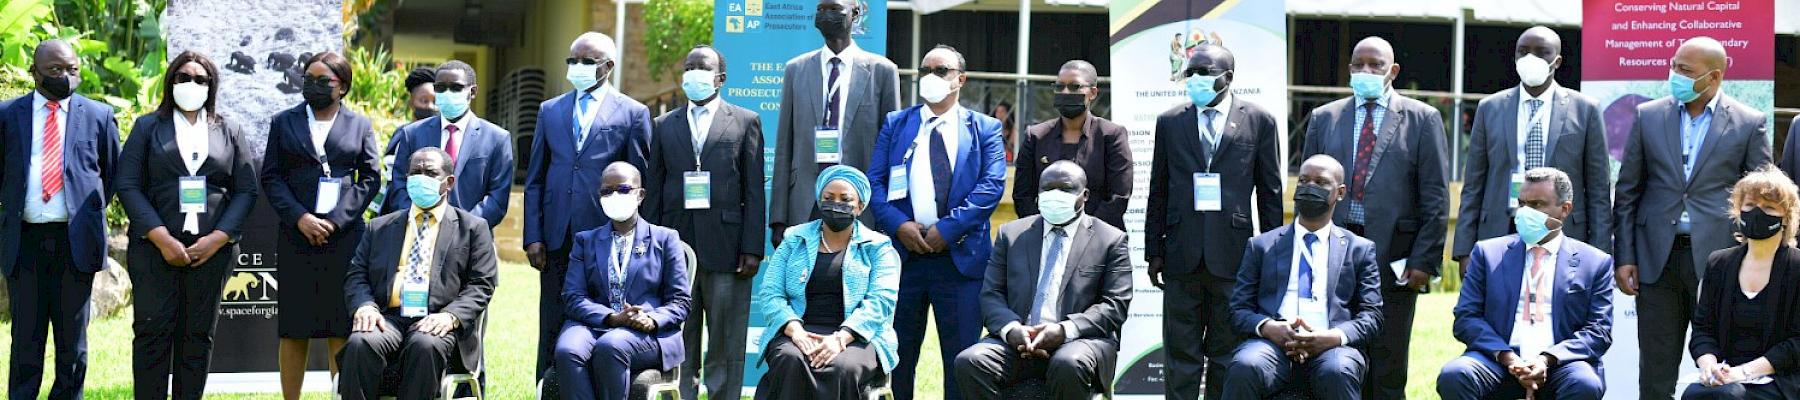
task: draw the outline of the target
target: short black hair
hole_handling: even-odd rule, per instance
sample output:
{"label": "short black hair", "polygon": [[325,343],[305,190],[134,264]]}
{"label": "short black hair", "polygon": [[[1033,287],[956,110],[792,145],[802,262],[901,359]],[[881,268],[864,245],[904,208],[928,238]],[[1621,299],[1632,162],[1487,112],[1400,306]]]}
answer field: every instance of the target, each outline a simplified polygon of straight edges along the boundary
{"label": "short black hair", "polygon": [[1084,60],[1077,59],[1067,61],[1059,68],[1059,72],[1064,71],[1072,70],[1077,72],[1081,78],[1085,80],[1088,85],[1098,86],[1098,82],[1097,71],[1094,65]]}
{"label": "short black hair", "polygon": [[435,75],[436,69],[422,66],[413,69],[405,79],[404,87],[409,92],[419,86],[426,84],[431,84],[435,82]]}
{"label": "short black hair", "polygon": [[966,71],[967,69],[966,61],[963,55],[954,47],[944,44],[938,44],[929,51],[927,53],[941,49],[950,51],[951,53],[955,54],[958,67],[955,67],[959,70]]}
{"label": "short black hair", "polygon": [[717,58],[719,70],[717,72],[722,74],[726,72],[726,62],[724,54],[716,48],[707,44],[698,44],[693,47],[693,50],[704,49],[708,49]]}
{"label": "short black hair", "polygon": [[344,90],[346,99],[349,95],[354,81],[352,68],[348,60],[340,54],[329,51],[324,51],[313,55],[303,66],[302,70],[315,63],[321,64],[331,71],[338,80],[340,89]]}
{"label": "short black hair", "polygon": [[436,82],[435,73],[449,70],[457,70],[463,72],[471,84],[478,82],[475,70],[471,65],[459,60],[452,59],[444,63],[437,67],[433,74],[432,82]]}

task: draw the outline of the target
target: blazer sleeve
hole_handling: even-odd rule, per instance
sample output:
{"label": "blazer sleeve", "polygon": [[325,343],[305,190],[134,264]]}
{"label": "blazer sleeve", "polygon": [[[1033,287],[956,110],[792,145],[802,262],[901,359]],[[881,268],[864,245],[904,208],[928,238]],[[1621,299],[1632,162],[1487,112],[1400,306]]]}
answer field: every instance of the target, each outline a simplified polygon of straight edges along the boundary
{"label": "blazer sleeve", "polygon": [[1598,255],[1600,261],[1596,273],[1590,274],[1586,296],[1592,302],[1581,319],[1578,328],[1568,339],[1558,343],[1543,352],[1555,357],[1559,363],[1574,361],[1590,361],[1599,359],[1611,346],[1612,306],[1612,297],[1615,284],[1612,275],[1612,256],[1602,253]]}
{"label": "blazer sleeve", "polygon": [[669,230],[667,235],[660,238],[659,248],[663,248],[661,264],[663,278],[659,290],[659,296],[663,304],[648,311],[648,315],[656,322],[657,332],[667,334],[680,331],[688,315],[691,301],[689,270],[683,244],[677,232]]}
{"label": "blazer sleeve", "polygon": [[663,138],[674,113],[679,112],[678,109],[655,119],[652,129],[652,136],[647,154],[647,166],[642,172],[641,180],[646,184],[645,197],[641,203],[639,213],[644,220],[659,226],[669,226],[666,222],[661,220],[664,201],[676,201],[663,193],[664,191],[681,189],[682,182],[674,179],[669,175],[674,172],[664,165],[665,160],[662,147],[669,139]]}
{"label": "blazer sleeve", "polygon": [[[885,116],[887,122],[882,125],[875,142],[867,174],[871,188],[868,210],[874,214],[874,220],[878,229],[890,235],[897,232],[898,227],[912,219],[892,205],[888,197],[888,188],[893,177],[889,174],[890,167],[904,161],[896,159],[890,155],[898,144],[896,138],[898,127],[903,124],[895,122],[903,113],[891,113]],[[944,235],[945,240],[953,242],[952,236]]]}
{"label": "blazer sleeve", "polygon": [[765,253],[767,229],[767,201],[764,183],[763,134],[762,122],[757,114],[751,112],[749,117],[743,120],[745,131],[744,136],[737,159],[740,164],[738,168],[744,195],[742,232],[740,236],[739,254],[761,256]]}
{"label": "blazer sleeve", "polygon": [[[1787,338],[1776,343],[1764,354],[1764,358],[1768,360],[1777,374],[1786,374],[1790,373],[1800,366],[1800,318],[1788,318],[1788,326],[1778,326],[1771,330],[1779,337]],[[1784,295],[1790,298],[1800,295],[1792,291],[1800,290],[1800,282],[1796,279],[1800,275],[1790,270],[1785,273],[1785,278],[1780,283],[1783,289],[1791,293]],[[1785,253],[1790,255],[1787,261],[1787,265],[1795,265],[1800,262],[1800,255],[1790,250]],[[1772,278],[1770,284],[1777,284]],[[1794,304],[1790,299],[1789,303]]]}
{"label": "blazer sleeve", "polygon": [[[1122,221],[1135,185],[1134,177],[1135,173],[1133,155],[1130,145],[1130,132],[1121,126],[1113,125],[1111,131],[1102,130],[1103,135],[1107,140],[1105,144],[1105,175],[1109,183],[1108,187],[1112,192],[1103,199],[1097,213],[1103,220]],[[1274,204],[1277,216],[1275,220],[1279,222],[1280,204],[1278,195]],[[1038,178],[1033,176],[1033,183]],[[1036,189],[1034,184],[1030,189]]]}
{"label": "blazer sleeve", "polygon": [[1643,196],[1646,164],[1643,135],[1645,120],[1641,108],[1635,111],[1631,132],[1627,137],[1614,193],[1615,232],[1614,237],[1615,262],[1620,266],[1637,266],[1635,235],[1638,200]]}
{"label": "blazer sleeve", "polygon": [[231,200],[215,224],[215,230],[223,232],[234,241],[242,240],[241,226],[253,208],[260,193],[258,170],[252,163],[253,159],[248,144],[244,139],[245,135],[241,126],[228,123],[224,125],[230,140],[230,146],[233,153],[233,164],[231,168],[233,183]]}
{"label": "blazer sleeve", "polygon": [[[895,313],[899,282],[900,257],[889,243],[863,244],[864,249],[859,249],[859,255],[872,256],[871,275],[867,289],[850,314],[841,326],[849,329],[864,341],[874,338],[891,327]],[[873,247],[873,253],[867,249]]]}
{"label": "blazer sleeve", "polygon": [[1012,290],[1007,279],[1009,264],[1009,254],[1019,234],[1017,230],[1010,230],[1004,225],[1000,234],[996,237],[983,279],[982,289],[978,299],[984,327],[990,336],[1004,338],[1000,336],[1006,326],[1015,322],[1023,322],[1021,317],[1008,306],[1006,299]]}
{"label": "blazer sleeve", "polygon": [[1482,247],[1476,245],[1467,256],[1469,260],[1463,265],[1467,268],[1463,273],[1463,280],[1457,303],[1453,309],[1454,319],[1452,333],[1457,340],[1466,344],[1469,350],[1478,352],[1489,357],[1494,357],[1503,352],[1513,350],[1507,338],[1503,338],[1498,331],[1491,325],[1487,313],[1487,287],[1493,267],[1491,257]]}
{"label": "blazer sleeve", "polygon": [[784,80],[780,90],[777,132],[770,187],[775,195],[769,199],[767,223],[771,229],[770,235],[781,235],[786,227],[800,223],[787,214],[793,185],[792,171],[794,154],[795,128],[795,90],[793,86],[797,83],[795,63],[789,62],[784,71]]}
{"label": "blazer sleeve", "polygon": [[1129,241],[1122,235],[1107,245],[1100,300],[1079,313],[1068,316],[1068,320],[1072,322],[1080,332],[1080,337],[1116,337],[1126,320],[1132,296],[1132,269],[1129,252]]}
{"label": "blazer sleeve", "polygon": [[153,140],[151,132],[156,124],[147,118],[140,118],[133,128],[125,143],[120,160],[124,168],[120,168],[116,179],[117,197],[129,219],[130,236],[134,238],[144,238],[150,232],[165,225],[146,194],[147,187],[146,182],[149,169],[147,161],[150,146],[147,142]]}
{"label": "blazer sleeve", "polygon": [[268,196],[267,201],[280,217],[283,225],[291,229],[309,209],[297,198],[287,181],[287,174],[292,167],[286,161],[287,157],[283,152],[283,148],[280,144],[284,137],[288,135],[284,122],[290,113],[284,112],[275,116],[271,121],[259,176],[264,192]]}
{"label": "blazer sleeve", "polygon": [[478,327],[480,315],[487,309],[498,282],[497,258],[491,232],[486,222],[477,218],[471,213],[463,216],[467,222],[461,227],[460,236],[468,239],[466,243],[468,270],[463,273],[464,280],[461,285],[456,299],[440,310],[457,318],[460,327]]}
{"label": "blazer sleeve", "polygon": [[1258,326],[1262,321],[1275,318],[1258,309],[1257,298],[1261,283],[1261,270],[1264,255],[1268,250],[1265,243],[1260,243],[1254,236],[1246,248],[1236,275],[1235,283],[1230,298],[1229,305],[1231,324],[1239,334],[1252,338],[1261,337]]}
{"label": "blazer sleeve", "polygon": [[375,136],[366,118],[358,117],[359,125],[355,132],[362,137],[355,162],[352,166],[355,180],[354,186],[340,200],[338,207],[324,216],[336,227],[343,227],[363,218],[364,212],[372,201],[375,192],[381,188],[381,181],[378,164],[380,147],[376,145]]}
{"label": "blazer sleeve", "polygon": [[1446,156],[1448,152],[1442,118],[1438,111],[1421,104],[1420,117],[1424,129],[1418,133],[1418,158],[1417,187],[1415,203],[1418,207],[1420,226],[1407,263],[1407,268],[1424,272],[1432,276],[1438,276],[1442,260],[1446,234],[1449,203],[1448,188],[1449,163]]}
{"label": "blazer sleeve", "polygon": [[577,233],[570,254],[570,259],[564,281],[561,297],[565,305],[564,320],[575,321],[591,328],[606,328],[605,318],[616,311],[604,303],[595,301],[588,291],[587,283],[590,273],[599,268],[604,268],[605,260],[588,260],[592,232]]}
{"label": "blazer sleeve", "polygon": [[[1167,132],[1172,129],[1167,122],[1167,118],[1158,116],[1153,132],[1157,145],[1152,148],[1151,172],[1144,225],[1144,252],[1147,261],[1165,256],[1165,236],[1168,229],[1168,197],[1172,190],[1168,177],[1171,173],[1169,163],[1170,154],[1174,147],[1169,141],[1171,136]],[[1249,252],[1248,250],[1245,259],[1247,264]]]}
{"label": "blazer sleeve", "polygon": [[[1019,137],[1018,151],[1014,160],[1014,169],[1012,197],[1016,217],[1021,219],[1039,213],[1036,203],[1040,174],[1038,158],[1036,147],[1037,143],[1036,137],[1037,127],[1032,126],[1026,128]],[[1108,199],[1090,197],[1090,201],[1107,201]]]}
{"label": "blazer sleeve", "polygon": [[[648,146],[651,139],[651,121],[648,109],[641,105],[636,105],[630,109],[629,120],[630,126],[627,131],[629,145],[624,150],[624,160],[636,167],[641,171],[647,167],[647,157],[649,150]],[[623,93],[617,95],[623,97]]]}
{"label": "blazer sleeve", "polygon": [[800,320],[799,313],[795,308],[793,294],[788,291],[787,287],[792,279],[792,264],[795,260],[792,254],[799,245],[790,237],[783,241],[783,246],[776,248],[767,263],[769,267],[760,272],[761,277],[753,293],[754,309],[760,310],[764,319],[770,329],[783,329],[788,322]]}
{"label": "blazer sleeve", "polygon": [[1000,134],[1001,126],[997,120],[981,119],[974,124],[977,130],[976,139],[981,158],[980,173],[973,188],[961,203],[952,208],[946,216],[933,225],[946,242],[954,243],[960,241],[976,229],[985,229],[993,212],[997,207],[1004,190],[1006,166],[1004,145]]}
{"label": "blazer sleeve", "polygon": [[[1489,164],[1500,160],[1490,160],[1488,155],[1490,146],[1488,134],[1489,128],[1485,120],[1491,112],[1498,112],[1486,99],[1478,105],[1471,129],[1464,167],[1463,183],[1460,199],[1460,207],[1451,255],[1453,259],[1474,258],[1471,254],[1475,243],[1479,240],[1478,228],[1482,222],[1482,214],[1486,206],[1484,193],[1487,188]],[[1469,267],[1465,261],[1463,267]],[[1462,271],[1466,275],[1470,271]],[[1463,290],[1468,290],[1465,285]]]}
{"label": "blazer sleeve", "polygon": [[1741,172],[1739,176],[1754,171],[1762,166],[1773,162],[1769,143],[1768,136],[1768,126],[1763,123],[1764,119],[1758,116],[1750,123],[1754,128],[1746,146],[1746,153],[1743,159],[1743,163],[1740,167]]}
{"label": "blazer sleeve", "polygon": [[[1258,114],[1262,120],[1256,133],[1257,149],[1254,177],[1256,189],[1258,221],[1256,232],[1266,232],[1283,224],[1282,198],[1282,191],[1286,183],[1280,167],[1283,160],[1281,156],[1280,141],[1282,137],[1273,118],[1265,114]],[[1130,183],[1126,181],[1127,188]]]}
{"label": "blazer sleeve", "polygon": [[562,117],[555,114],[556,110],[550,101],[540,106],[540,114],[550,114],[535,125],[531,143],[525,183],[523,211],[524,215],[522,241],[526,247],[543,242],[543,203],[550,156],[546,142],[548,133],[547,128],[551,120]]}
{"label": "blazer sleeve", "polygon": [[1586,204],[1581,206],[1587,208],[1588,228],[1586,242],[1603,252],[1610,254],[1613,250],[1613,240],[1608,240],[1614,229],[1612,172],[1608,141],[1604,119],[1598,106],[1588,98],[1576,104],[1585,108],[1586,121],[1582,124],[1586,128],[1582,164],[1584,180],[1582,188]]}
{"label": "blazer sleeve", "polygon": [[111,108],[105,108],[99,121],[103,127],[101,132],[102,136],[99,146],[98,159],[99,170],[101,174],[102,204],[112,200],[117,188],[116,179],[120,165],[120,151],[121,143],[116,118]]}
{"label": "blazer sleeve", "polygon": [[1359,244],[1352,240],[1354,258],[1353,265],[1358,274],[1359,282],[1356,293],[1358,299],[1352,319],[1333,327],[1346,333],[1345,346],[1359,346],[1366,343],[1378,334],[1384,317],[1382,310],[1383,302],[1379,270],[1382,266],[1378,264],[1376,256],[1377,251],[1372,242],[1363,241]]}
{"label": "blazer sleeve", "polygon": [[[385,185],[385,195],[378,214],[385,214],[399,210],[403,207],[399,199],[408,198],[406,202],[410,204],[410,199],[406,190],[408,172],[410,168],[410,160],[401,158],[409,158],[415,149],[407,132],[407,124],[395,129],[390,139],[389,145],[390,155],[395,157],[392,167],[388,172],[389,176]],[[465,179],[460,175],[457,179]]]}
{"label": "blazer sleeve", "polygon": [[353,313],[362,307],[367,306],[381,308],[371,290],[371,283],[370,279],[373,272],[369,271],[370,264],[375,258],[375,249],[380,243],[374,243],[374,239],[379,231],[385,228],[384,224],[377,222],[364,231],[358,241],[354,254],[345,270],[343,285],[345,290],[347,310]]}
{"label": "blazer sleeve", "polygon": [[481,177],[468,177],[484,180],[487,191],[483,194],[483,198],[469,212],[483,219],[487,225],[491,227],[500,224],[508,210],[512,185],[515,173],[515,161],[512,147],[508,141],[510,134],[496,125],[488,124],[485,128],[500,131],[496,136],[496,145],[491,151],[492,156],[486,165],[488,169]]}
{"label": "blazer sleeve", "polygon": [[1697,303],[1693,309],[1689,347],[1690,354],[1697,360],[1702,356],[1710,354],[1722,360],[1725,354],[1719,339],[1723,333],[1719,315],[1730,315],[1731,310],[1722,308],[1720,299],[1724,294],[1727,276],[1737,267],[1729,264],[1735,257],[1726,257],[1720,252],[1709,257],[1705,278],[1701,283],[1700,294]]}

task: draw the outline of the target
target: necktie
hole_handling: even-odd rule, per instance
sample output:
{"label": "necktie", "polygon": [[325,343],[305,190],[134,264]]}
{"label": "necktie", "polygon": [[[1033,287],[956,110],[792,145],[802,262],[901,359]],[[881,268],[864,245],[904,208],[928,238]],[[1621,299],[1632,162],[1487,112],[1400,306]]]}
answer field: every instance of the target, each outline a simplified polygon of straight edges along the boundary
{"label": "necktie", "polygon": [[588,110],[593,99],[592,94],[583,92],[577,101],[578,113],[577,118],[574,122],[575,135],[576,141],[576,149],[579,151],[584,147],[588,129],[586,129],[588,121],[585,120]]}
{"label": "necktie", "polygon": [[1530,278],[1526,283],[1526,296],[1524,303],[1524,313],[1520,316],[1526,323],[1535,323],[1544,321],[1549,308],[1546,294],[1547,290],[1544,286],[1550,281],[1546,278],[1543,264],[1549,254],[1547,249],[1540,247],[1532,247],[1530,251],[1532,258],[1530,270]]}
{"label": "necktie", "polygon": [[941,128],[942,117],[932,117],[925,125],[931,136],[930,141],[931,172],[934,184],[937,213],[940,218],[946,216],[951,207],[948,205],[951,176],[951,168],[948,149]]}
{"label": "necktie", "polygon": [[1307,233],[1303,238],[1304,255],[1300,259],[1299,275],[1297,285],[1300,298],[1310,300],[1315,298],[1313,287],[1314,275],[1313,268],[1310,261],[1313,256],[1311,246],[1318,241],[1316,233]]}
{"label": "necktie", "polygon": [[840,76],[840,69],[841,61],[839,57],[834,57],[829,60],[830,64],[829,76],[826,83],[827,92],[826,107],[826,118],[825,125],[829,127],[838,127],[841,120],[839,103],[842,95],[838,89],[837,83]]}
{"label": "necktie", "polygon": [[393,289],[390,303],[392,307],[399,307],[401,302],[400,295],[401,282],[412,282],[416,283],[424,281],[426,267],[424,264],[428,257],[429,251],[426,244],[428,230],[433,222],[432,215],[428,213],[420,213],[416,220],[414,238],[411,244],[407,262],[403,269],[400,273]]}
{"label": "necktie", "polygon": [[1370,173],[1369,168],[1377,140],[1374,129],[1374,121],[1375,103],[1371,101],[1364,104],[1365,114],[1364,122],[1361,127],[1355,161],[1355,171],[1351,187],[1349,191],[1352,199],[1359,202],[1363,200],[1364,186]]}
{"label": "necktie", "polygon": [[692,118],[697,132],[692,132],[692,137],[695,153],[699,154],[702,149],[703,144],[709,130],[709,126],[704,118],[710,111],[704,107],[695,107]]}
{"label": "necktie", "polygon": [[1525,146],[1525,171],[1545,166],[1545,139],[1542,125],[1536,117],[1542,103],[1540,99],[1532,99],[1527,101],[1530,108],[1528,113],[1529,129]]}
{"label": "necktie", "polygon": [[1204,118],[1203,126],[1204,130],[1201,138],[1202,145],[1203,161],[1209,171],[1217,148],[1218,132],[1214,129],[1213,122],[1219,111],[1209,108],[1204,110],[1203,114]]}
{"label": "necktie", "polygon": [[1051,243],[1043,264],[1040,269],[1036,287],[1032,309],[1028,318],[1028,324],[1033,325],[1039,324],[1042,320],[1043,309],[1053,277],[1052,272],[1059,261],[1066,232],[1061,228],[1052,228]]}
{"label": "necktie", "polygon": [[623,308],[625,304],[623,293],[624,289],[624,282],[625,266],[628,261],[627,236],[619,235],[613,237],[613,272],[610,277],[610,283],[612,287],[610,298],[613,308],[618,309]]}
{"label": "necktie", "polygon": [[446,127],[448,137],[446,140],[446,144],[444,149],[453,165],[456,159],[457,160],[459,145],[458,147],[457,134],[459,130],[458,125],[448,125]]}
{"label": "necktie", "polygon": [[42,201],[49,201],[53,196],[61,191],[63,186],[63,157],[61,133],[59,127],[58,112],[61,104],[54,102],[47,102],[46,107],[48,111],[44,126],[41,169]]}

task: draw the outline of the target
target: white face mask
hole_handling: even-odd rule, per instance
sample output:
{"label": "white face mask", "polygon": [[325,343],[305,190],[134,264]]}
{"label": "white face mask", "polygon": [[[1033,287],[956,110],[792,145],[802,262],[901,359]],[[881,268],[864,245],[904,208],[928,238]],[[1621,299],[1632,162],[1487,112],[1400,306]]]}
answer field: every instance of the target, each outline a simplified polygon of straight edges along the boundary
{"label": "white face mask", "polygon": [[598,69],[598,65],[591,66],[578,64],[567,67],[566,78],[572,85],[575,91],[583,91],[592,88],[601,83],[597,75]]}
{"label": "white face mask", "polygon": [[181,110],[190,112],[197,111],[203,107],[208,96],[209,90],[207,86],[192,82],[174,84],[171,95],[175,103]]}
{"label": "white face mask", "polygon": [[917,91],[921,97],[929,103],[937,103],[945,99],[952,91],[951,85],[950,81],[933,74],[927,74],[918,82]]}
{"label": "white face mask", "polygon": [[1526,86],[1533,87],[1539,86],[1545,83],[1551,74],[1550,65],[1547,61],[1534,55],[1527,55],[1516,60],[1515,65],[1516,71],[1521,80]]}
{"label": "white face mask", "polygon": [[634,193],[614,193],[602,197],[600,202],[604,213],[607,217],[616,222],[623,222],[632,218],[636,215],[637,209],[639,205],[639,197]]}

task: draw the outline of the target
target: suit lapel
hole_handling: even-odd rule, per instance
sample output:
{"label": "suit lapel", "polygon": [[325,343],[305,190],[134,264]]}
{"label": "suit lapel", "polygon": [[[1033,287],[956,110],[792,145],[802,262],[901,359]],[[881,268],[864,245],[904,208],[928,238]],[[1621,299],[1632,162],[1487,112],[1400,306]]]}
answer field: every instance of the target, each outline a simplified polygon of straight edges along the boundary
{"label": "suit lapel", "polygon": [[1296,233],[1296,229],[1293,224],[1288,224],[1281,232],[1269,254],[1277,255],[1268,260],[1274,264],[1263,267],[1263,279],[1266,283],[1262,286],[1261,291],[1272,292],[1275,301],[1271,308],[1263,310],[1272,313],[1279,313],[1282,303],[1285,299],[1285,291],[1292,268],[1294,253],[1294,237]]}
{"label": "suit lapel", "polygon": [[[463,169],[466,165],[468,160],[475,155],[467,151],[472,148],[476,149],[483,148],[479,146],[470,146],[476,141],[480,140],[481,136],[480,134],[483,124],[481,120],[477,117],[470,115],[470,119],[466,125],[466,129],[459,133],[462,135],[457,144],[458,153],[454,162],[454,171],[457,176],[472,176],[463,174]],[[441,126],[438,132],[443,133]]]}
{"label": "suit lapel", "polygon": [[[159,151],[176,161],[175,165],[170,166],[179,172],[178,175],[183,176],[187,175],[185,163],[186,155],[181,154],[174,119],[157,118],[152,121],[152,129],[150,130],[153,140],[148,143],[156,143]],[[186,117],[177,113],[172,118],[184,118]]]}
{"label": "suit lapel", "polygon": [[1495,328],[1502,337],[1510,337],[1518,317],[1518,310],[1520,306],[1520,293],[1524,286],[1523,275],[1528,267],[1524,241],[1515,235],[1499,263],[1490,274],[1490,279],[1497,279],[1498,287],[1489,287],[1490,291],[1496,288],[1503,293],[1498,293],[1498,298],[1506,311]]}
{"label": "suit lapel", "polygon": [[1517,118],[1520,111],[1519,103],[1521,98],[1527,94],[1520,88],[1514,87],[1501,96],[1503,111],[1498,119],[1498,125],[1500,129],[1496,130],[1500,135],[1505,146],[1502,150],[1505,155],[1504,159],[1509,160],[1506,165],[1517,167],[1523,164],[1523,160],[1518,159],[1519,139],[1519,128]]}
{"label": "suit lapel", "polygon": [[1232,142],[1247,141],[1254,142],[1254,138],[1244,137],[1253,133],[1239,132],[1238,126],[1242,125],[1248,113],[1244,104],[1235,104],[1230,115],[1226,117],[1226,122],[1215,151],[1210,162],[1216,164],[1217,160],[1229,154],[1228,150],[1233,149]]}
{"label": "suit lapel", "polygon": [[[820,65],[823,61],[824,53],[820,50],[815,50],[813,57],[808,58],[807,62],[801,63],[798,74],[800,84],[797,85],[796,102],[798,109],[794,111],[796,132],[807,132],[823,123],[823,111],[825,84],[825,78],[821,75]],[[813,135],[803,133],[802,137],[809,141],[813,140]]]}
{"label": "suit lapel", "polygon": [[[696,157],[697,150],[693,148],[692,133],[692,128],[694,122],[692,118],[691,119],[694,105],[690,102],[676,110],[678,115],[674,116],[675,120],[674,129],[680,133],[680,140],[675,140],[674,148],[680,152],[677,153],[685,157]],[[715,114],[714,119],[714,123],[716,126],[719,119]],[[695,158],[698,165],[698,158]]]}
{"label": "suit lapel", "polygon": [[[432,277],[433,286],[437,286],[437,283],[442,282],[447,275],[446,261],[454,245],[454,227],[458,224],[459,218],[454,209],[446,208],[439,210],[440,216],[436,222],[437,236],[434,242],[432,254],[433,260],[432,264],[433,270],[429,272]],[[439,207],[445,207],[447,204],[440,204]]]}
{"label": "suit lapel", "polygon": [[350,114],[346,106],[340,105],[337,113],[333,120],[331,128],[330,127],[325,143],[326,155],[326,160],[329,160],[333,151],[342,148],[343,141],[350,140],[347,136],[352,134],[351,129],[348,125]]}
{"label": "suit lapel", "polygon": [[579,148],[583,149],[593,145],[598,136],[595,131],[601,126],[603,121],[607,120],[608,115],[615,109],[610,105],[618,100],[614,99],[615,94],[611,92],[607,92],[596,97],[596,102],[592,105],[597,108],[595,114],[589,122],[585,136]]}
{"label": "suit lapel", "polygon": [[727,130],[726,125],[735,123],[735,112],[725,103],[723,97],[717,97],[713,101],[719,103],[716,105],[717,111],[712,113],[710,125],[708,126],[702,141],[704,146],[699,150],[702,155],[713,150],[716,144],[720,141]]}
{"label": "suit lapel", "polygon": [[[384,305],[388,303],[393,287],[397,280],[400,269],[406,265],[408,255],[403,252],[393,255],[393,260],[382,260],[386,263],[372,264],[385,266],[385,270],[370,275],[380,277],[386,277],[386,280],[376,281],[381,284],[376,290],[388,295],[381,296],[379,302]],[[406,233],[410,228],[411,217],[409,213],[398,221],[386,225],[376,233],[382,243],[403,243],[403,249],[411,243],[405,243]],[[410,212],[409,209],[401,212]]]}
{"label": "suit lapel", "polygon": [[[1390,94],[1389,101],[1382,124],[1379,128],[1377,143],[1371,158],[1370,167],[1377,170],[1379,165],[1377,161],[1381,159],[1389,149],[1399,134],[1398,127],[1405,115],[1399,113],[1397,107],[1403,97],[1397,93]],[[1376,171],[1369,171],[1369,176],[1372,177]]]}
{"label": "suit lapel", "polygon": [[1349,241],[1344,229],[1333,226],[1330,236],[1329,254],[1326,266],[1330,269],[1325,276],[1330,277],[1331,281],[1327,283],[1325,288],[1327,295],[1327,318],[1338,315],[1342,308],[1341,301],[1353,297],[1359,283],[1353,268],[1346,263]]}
{"label": "suit lapel", "polygon": [[1551,89],[1555,94],[1555,106],[1550,109],[1545,127],[1547,138],[1545,152],[1546,166],[1553,166],[1552,162],[1556,147],[1564,134],[1573,132],[1573,129],[1563,129],[1572,108],[1570,101],[1572,94],[1559,86]]}
{"label": "suit lapel", "polygon": [[206,175],[215,172],[232,172],[236,154],[232,146],[230,132],[226,132],[226,126],[215,119],[207,121],[208,131],[208,143],[205,155],[206,159],[201,163],[199,175]]}
{"label": "suit lapel", "polygon": [[[846,85],[847,91],[844,98],[844,114],[840,120],[840,129],[848,128],[853,122],[855,111],[864,100],[864,98],[872,95],[870,85],[873,81],[869,79],[852,79]],[[847,68],[853,71],[850,76],[843,76],[839,79],[848,79],[852,76],[858,76],[865,77],[869,76],[868,64],[858,57],[843,57],[842,60]]]}
{"label": "suit lapel", "polygon": [[[1693,164],[1693,176],[1698,176],[1709,157],[1719,145],[1725,133],[1726,127],[1732,122],[1731,103],[1720,98],[1717,107],[1714,107],[1708,129],[1701,144]],[[1687,185],[1691,187],[1694,179],[1688,179]],[[1677,108],[1682,112],[1687,112],[1683,108]],[[1718,96],[1725,96],[1721,91]]]}
{"label": "suit lapel", "polygon": [[[1073,287],[1071,283],[1077,274],[1077,269],[1087,264],[1083,261],[1091,244],[1099,244],[1098,241],[1091,240],[1094,217],[1082,215],[1078,217],[1080,226],[1076,235],[1069,238],[1064,246],[1071,246],[1067,259],[1063,260],[1064,268],[1058,290],[1061,295],[1058,303],[1068,303],[1072,297],[1069,289]],[[1063,308],[1058,304],[1057,315],[1061,315]]]}
{"label": "suit lapel", "polygon": [[[1328,146],[1325,150],[1326,153],[1344,162],[1348,168],[1353,168],[1356,150],[1353,143],[1360,134],[1360,127],[1356,125],[1357,115],[1362,112],[1359,106],[1361,99],[1353,94],[1345,103],[1343,112],[1338,113],[1336,123],[1337,127],[1336,132],[1342,132],[1341,134],[1329,135]],[[1354,174],[1354,170],[1346,169],[1347,174]],[[1347,207],[1339,209],[1339,212],[1347,212]]]}
{"label": "suit lapel", "polygon": [[[1039,283],[1039,278],[1043,273],[1043,253],[1050,244],[1045,238],[1048,223],[1041,218],[1031,225],[1017,240],[1022,241],[1034,241],[1037,246],[1018,246],[1019,249],[1027,249],[1026,258],[1029,263],[1026,270],[1030,271],[1027,278],[1028,285],[1025,289],[1034,294]],[[1028,300],[1026,304],[1027,308],[1026,313],[1030,312],[1029,308],[1032,302]],[[1027,320],[1030,316],[1024,316]]]}
{"label": "suit lapel", "polygon": [[[1558,260],[1552,272],[1553,281],[1552,300],[1550,322],[1552,327],[1557,327],[1563,316],[1563,305],[1569,301],[1568,287],[1570,282],[1574,279],[1580,256],[1579,249],[1572,245],[1571,241],[1565,238],[1562,247],[1562,254],[1557,254]],[[1558,333],[1554,340],[1559,341],[1563,339],[1560,334],[1563,329],[1552,329]]]}

